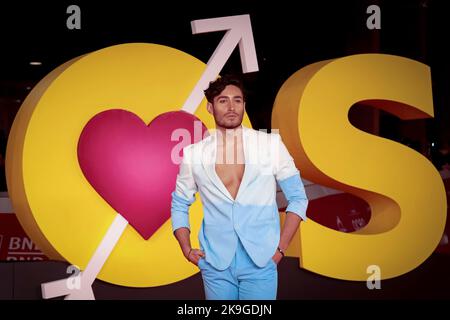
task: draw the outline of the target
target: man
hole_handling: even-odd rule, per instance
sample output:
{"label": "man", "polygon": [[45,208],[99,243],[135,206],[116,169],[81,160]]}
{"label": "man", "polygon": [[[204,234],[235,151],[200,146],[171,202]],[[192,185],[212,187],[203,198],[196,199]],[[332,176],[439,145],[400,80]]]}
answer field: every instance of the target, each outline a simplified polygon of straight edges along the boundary
{"label": "man", "polygon": [[[234,300],[260,299],[265,300],[276,299],[278,281],[277,266],[297,229],[301,220],[306,220],[307,200],[299,172],[296,168],[292,159],[278,134],[269,134],[244,127],[241,123],[245,112],[245,99],[243,87],[240,81],[232,77],[226,76],[213,81],[205,92],[208,112],[214,116],[216,127],[215,133],[195,144],[183,148],[183,158],[177,178],[176,189],[172,194],[172,227],[186,259],[200,268],[204,285],[206,299]],[[204,211],[204,217],[199,235],[200,249],[192,248],[190,242],[190,228],[188,216],[189,207],[195,199],[194,194],[199,191]],[[280,236],[280,225],[276,197],[276,182],[278,182],[288,201],[286,219]]]}

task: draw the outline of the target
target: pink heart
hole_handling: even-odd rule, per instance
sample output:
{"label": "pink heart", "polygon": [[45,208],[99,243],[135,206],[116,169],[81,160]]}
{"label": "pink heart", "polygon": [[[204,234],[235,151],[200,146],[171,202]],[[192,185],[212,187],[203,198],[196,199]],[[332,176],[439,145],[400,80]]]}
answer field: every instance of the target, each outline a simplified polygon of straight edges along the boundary
{"label": "pink heart", "polygon": [[[94,116],[85,126],[80,136],[78,144],[78,159],[82,172],[92,186],[107,203],[125,218],[146,241],[170,216],[171,202],[171,194],[175,189],[175,184],[182,152],[182,147],[201,140],[207,129],[199,119],[192,114],[182,111],[168,112],[160,115],[153,119],[148,126],[135,114],[125,110],[115,109],[102,112]],[[171,135],[177,130],[181,135]]]}

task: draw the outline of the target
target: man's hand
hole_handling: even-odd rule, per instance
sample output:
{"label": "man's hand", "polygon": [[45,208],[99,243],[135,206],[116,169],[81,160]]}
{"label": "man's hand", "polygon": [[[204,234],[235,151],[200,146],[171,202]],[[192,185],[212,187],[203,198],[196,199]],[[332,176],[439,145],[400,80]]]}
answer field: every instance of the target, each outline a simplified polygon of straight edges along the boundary
{"label": "man's hand", "polygon": [[198,249],[195,249],[191,247],[190,238],[190,231],[187,227],[182,227],[177,229],[174,233],[180,245],[183,254],[188,261],[196,265],[197,266],[200,258],[205,256],[204,252]]}
{"label": "man's hand", "polygon": [[278,266],[278,264],[281,260],[283,257],[283,255],[277,250],[273,256],[272,255],[272,259]]}
{"label": "man's hand", "polygon": [[205,257],[205,253],[201,250],[200,249],[196,249],[190,248],[192,249],[187,250],[187,252],[183,252],[187,260],[196,265],[197,266],[198,266],[198,262],[200,258],[204,258]]}

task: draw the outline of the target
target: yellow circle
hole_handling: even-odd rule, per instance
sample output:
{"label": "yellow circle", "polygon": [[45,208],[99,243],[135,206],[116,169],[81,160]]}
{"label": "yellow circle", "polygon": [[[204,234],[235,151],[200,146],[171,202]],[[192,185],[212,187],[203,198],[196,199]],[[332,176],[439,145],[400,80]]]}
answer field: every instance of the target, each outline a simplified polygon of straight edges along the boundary
{"label": "yellow circle", "polygon": [[[47,255],[53,258],[61,258],[84,269],[117,214],[96,192],[84,177],[77,160],[77,144],[82,129],[91,118],[102,111],[119,108],[133,112],[147,123],[163,112],[179,110],[204,71],[205,64],[184,52],[169,47],[153,44],[131,43],[109,47],[74,59],[57,68],[38,84],[24,102],[15,120],[8,145],[7,162],[7,176],[10,195],[16,213],[25,230]],[[198,272],[197,268],[185,260],[171,229],[171,224],[169,219],[149,240],[144,240],[132,227],[128,226],[98,276],[101,280],[125,286],[148,287],[169,284],[186,278]],[[192,245],[198,246],[197,236],[202,218],[202,209],[199,199],[191,206],[190,215]],[[213,117],[207,113],[204,100],[195,113],[209,129],[214,127]],[[251,126],[247,114],[244,119],[244,125]]]}

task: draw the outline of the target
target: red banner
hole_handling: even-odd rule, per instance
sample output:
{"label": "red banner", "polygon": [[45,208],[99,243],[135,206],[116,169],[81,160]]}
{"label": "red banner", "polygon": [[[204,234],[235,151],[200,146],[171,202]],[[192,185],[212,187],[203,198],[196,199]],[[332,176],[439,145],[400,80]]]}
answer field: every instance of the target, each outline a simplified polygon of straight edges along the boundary
{"label": "red banner", "polygon": [[15,214],[8,214],[0,213],[0,260],[15,261],[36,261],[49,260],[32,241],[25,233],[17,219]]}

